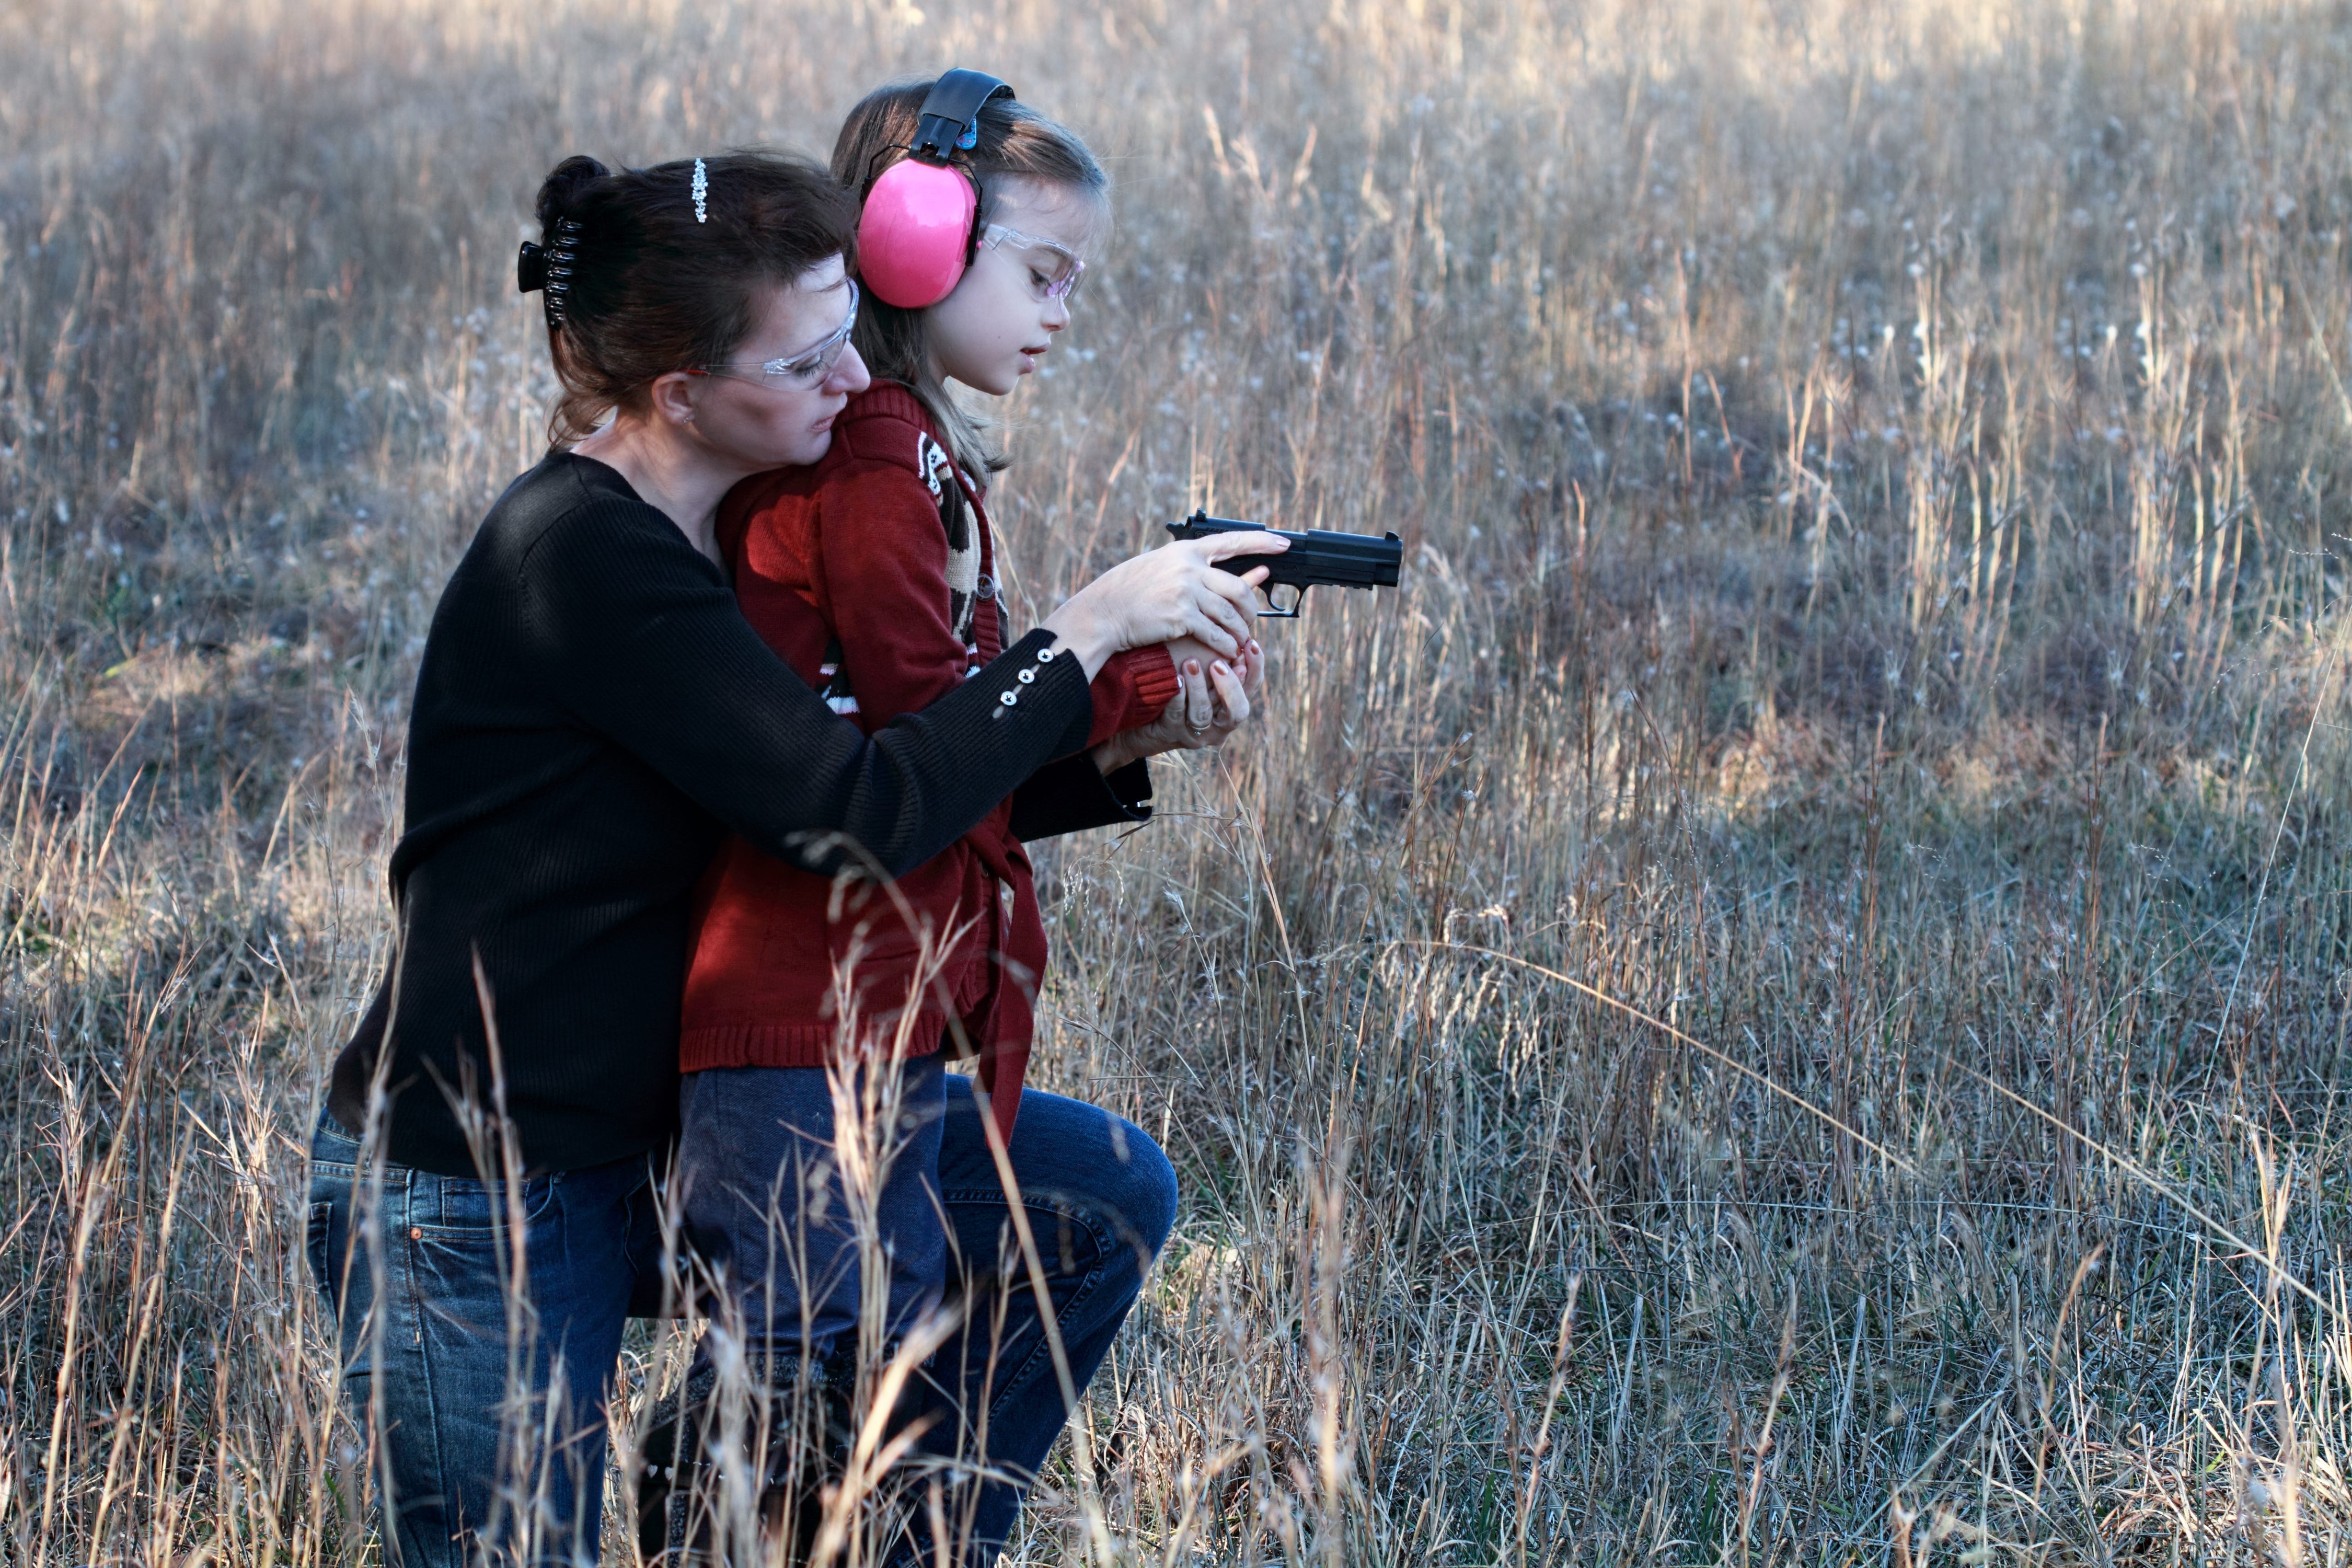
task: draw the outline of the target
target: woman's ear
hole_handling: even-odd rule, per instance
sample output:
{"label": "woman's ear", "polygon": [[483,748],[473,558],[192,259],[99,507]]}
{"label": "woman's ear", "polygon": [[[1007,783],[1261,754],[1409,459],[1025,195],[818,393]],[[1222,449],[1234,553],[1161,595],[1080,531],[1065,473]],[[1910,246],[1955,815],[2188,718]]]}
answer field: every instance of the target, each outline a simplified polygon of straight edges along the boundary
{"label": "woman's ear", "polygon": [[695,417],[696,384],[698,378],[681,371],[667,373],[650,384],[648,395],[651,408],[656,417],[678,426],[693,424]]}

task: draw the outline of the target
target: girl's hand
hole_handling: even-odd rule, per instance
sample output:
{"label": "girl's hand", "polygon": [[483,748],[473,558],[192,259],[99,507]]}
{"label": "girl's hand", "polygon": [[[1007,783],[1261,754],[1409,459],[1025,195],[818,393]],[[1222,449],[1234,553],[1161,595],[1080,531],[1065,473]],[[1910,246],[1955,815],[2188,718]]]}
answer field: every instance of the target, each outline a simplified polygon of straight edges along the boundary
{"label": "girl's hand", "polygon": [[1106,775],[1136,760],[1174,750],[1219,747],[1249,718],[1263,684],[1264,658],[1262,647],[1253,639],[1244,642],[1238,660],[1229,664],[1203,645],[1187,638],[1170,642],[1170,653],[1176,661],[1181,688],[1160,719],[1151,724],[1121,732],[1095,749],[1092,756]]}
{"label": "girl's hand", "polygon": [[1119,563],[1073,595],[1041,623],[1080,659],[1090,679],[1113,653],[1188,637],[1205,646],[1213,658],[1235,660],[1250,638],[1250,619],[1255,613],[1254,589],[1265,579],[1266,568],[1257,567],[1239,576],[1214,564],[1234,555],[1276,553],[1287,549],[1288,541],[1269,531],[1172,542]]}

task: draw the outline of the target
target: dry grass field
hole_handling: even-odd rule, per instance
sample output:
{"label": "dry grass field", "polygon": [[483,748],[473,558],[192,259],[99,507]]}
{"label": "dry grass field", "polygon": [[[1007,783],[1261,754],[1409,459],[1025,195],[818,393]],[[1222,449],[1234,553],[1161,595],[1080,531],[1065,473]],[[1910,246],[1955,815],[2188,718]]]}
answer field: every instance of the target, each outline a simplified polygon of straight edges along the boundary
{"label": "dry grass field", "polygon": [[[1045,1080],[1136,1117],[1177,1159],[1187,1203],[1155,1283],[1089,1398],[1087,1476],[1065,1448],[1031,1512],[1024,1563],[2337,1563],[2352,1560],[2352,12],[2295,0],[1149,0],[1107,8],[1023,1],[0,0],[0,1559],[16,1565],[379,1562],[301,1262],[304,1139],[328,1060],[384,955],[406,700],[431,605],[487,500],[540,449],[551,379],[510,260],[538,176],[570,151],[640,163],[751,142],[822,149],[858,91],[906,70],[983,64],[1091,136],[1120,182],[1118,233],[1052,369],[1011,405],[1002,510],[1031,614],[1189,508],[1405,537],[1403,592],[1310,595],[1304,621],[1276,626],[1268,718],[1220,760],[1164,769],[1159,824],[1054,849]],[[638,1393],[676,1337],[644,1331],[627,1368]]]}

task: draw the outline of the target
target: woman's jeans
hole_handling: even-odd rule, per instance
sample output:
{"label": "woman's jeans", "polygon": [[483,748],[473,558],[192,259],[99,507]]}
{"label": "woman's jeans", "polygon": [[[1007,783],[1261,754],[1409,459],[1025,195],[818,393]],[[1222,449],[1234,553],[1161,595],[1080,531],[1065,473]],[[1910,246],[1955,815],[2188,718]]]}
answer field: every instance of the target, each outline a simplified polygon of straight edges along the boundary
{"label": "woman's jeans", "polygon": [[[504,1226],[506,1185],[385,1166],[379,1197],[352,1137],[322,1112],[314,1141],[308,1242],[310,1266],[337,1322],[345,1398],[372,1437],[391,1562],[416,1568],[472,1563],[594,1563],[606,1458],[604,1408],[625,1318],[663,1310],[659,1194],[644,1159],[530,1178],[520,1184],[522,1300],[509,1300],[517,1251]],[[983,1430],[989,1461],[1022,1477],[1034,1473],[1067,1415],[969,1080],[940,1073],[939,1187],[952,1241],[949,1287],[973,1301],[971,1327],[931,1356],[923,1394],[941,1415],[933,1447],[970,1454]],[[1097,1108],[1033,1089],[1024,1095],[1009,1156],[1042,1258],[1073,1381],[1081,1389],[1103,1358],[1173,1219],[1174,1173],[1142,1131]],[[1011,1531],[1020,1489],[1001,1483],[981,1489],[971,1538],[992,1544]],[[776,1117],[761,1135],[772,1150],[783,1134]]]}
{"label": "woman's jeans", "polygon": [[[596,1563],[606,1458],[604,1407],[626,1318],[661,1310],[662,1265],[657,1190],[645,1157],[530,1178],[519,1184],[520,1226],[510,1227],[508,1186],[386,1164],[379,1190],[367,1175],[358,1141],[322,1110],[313,1139],[307,1241],[310,1267],[337,1326],[343,1392],[352,1414],[369,1434],[386,1528],[387,1561],[414,1568],[475,1563]],[[507,1289],[519,1264],[526,1285],[520,1300]]]}
{"label": "woman's jeans", "polygon": [[[950,1488],[945,1510],[961,1563],[991,1563],[1013,1529],[1024,1491],[1068,1417],[1052,1348],[971,1079],[944,1072],[936,1055],[902,1064],[896,1157],[871,1203],[876,1235],[890,1270],[883,1338],[893,1342],[944,1299],[961,1318],[958,1330],[929,1357],[898,1417],[931,1423],[918,1444],[919,1456],[993,1474],[973,1485]],[[861,1269],[848,1204],[835,1161],[833,1093],[824,1068],[734,1068],[691,1073],[682,1084],[679,1180],[688,1234],[729,1295],[719,1312],[741,1334],[750,1364],[783,1370],[857,1351]],[[1072,1386],[1082,1390],[1101,1363],[1174,1219],[1174,1173],[1158,1146],[1132,1123],[1079,1101],[1033,1090],[1024,1094],[1008,1156],[1046,1283]],[[891,1561],[937,1561],[937,1547],[919,1539]]]}

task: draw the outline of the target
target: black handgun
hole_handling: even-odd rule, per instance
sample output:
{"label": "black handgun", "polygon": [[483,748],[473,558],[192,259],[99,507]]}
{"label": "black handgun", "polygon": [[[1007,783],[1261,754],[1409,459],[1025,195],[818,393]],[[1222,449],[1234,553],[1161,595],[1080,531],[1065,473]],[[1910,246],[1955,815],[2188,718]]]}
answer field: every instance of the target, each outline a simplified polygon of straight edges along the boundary
{"label": "black handgun", "polygon": [[[1262,523],[1210,517],[1198,510],[1190,519],[1167,525],[1174,539],[1193,540],[1243,531],[1278,532],[1291,542],[1288,551],[1276,554],[1233,556],[1216,563],[1223,570],[1240,575],[1262,564],[1270,569],[1263,586],[1269,608],[1264,613],[1274,618],[1297,618],[1307,588],[1316,585],[1336,585],[1363,589],[1398,586],[1402,548],[1399,535],[1391,531],[1381,538],[1340,531],[1266,530]],[[1272,591],[1279,585],[1297,590],[1286,608]]]}

